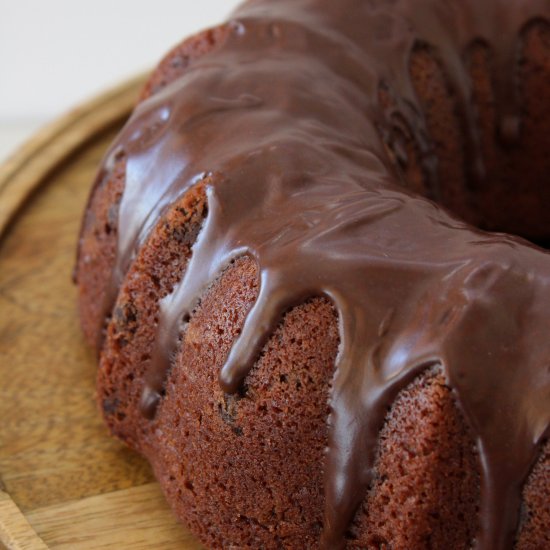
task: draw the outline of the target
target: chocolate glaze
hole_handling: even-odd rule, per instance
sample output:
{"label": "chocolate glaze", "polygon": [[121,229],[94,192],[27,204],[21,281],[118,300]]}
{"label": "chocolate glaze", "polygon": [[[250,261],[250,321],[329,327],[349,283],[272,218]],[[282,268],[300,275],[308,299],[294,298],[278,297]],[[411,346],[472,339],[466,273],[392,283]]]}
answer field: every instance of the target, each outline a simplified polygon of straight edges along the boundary
{"label": "chocolate glaze", "polygon": [[[243,5],[228,24],[225,42],[192,64],[183,77],[138,106],[107,158],[105,171],[118,153],[127,156],[126,185],[119,213],[119,248],[111,292],[113,297],[140,245],[169,206],[198,181],[206,181],[209,212],[183,280],[161,303],[157,342],[147,374],[142,403],[143,414],[153,419],[180,332],[205,291],[234,258],[247,253],[256,259],[261,272],[261,291],[219,376],[223,390],[235,393],[254,364],[263,346],[287,310],[311,296],[329,296],[339,313],[341,344],[330,395],[329,444],[326,465],[323,547],[333,549],[345,546],[345,533],[372,480],[378,434],[395,395],[423,369],[440,363],[477,442],[482,473],[480,531],[474,547],[494,550],[512,547],[517,526],[521,488],[550,424],[550,339],[547,334],[550,318],[550,254],[514,237],[483,233],[459,221],[433,203],[406,190],[398,169],[389,160],[382,137],[391,135],[390,117],[397,111],[406,120],[421,151],[425,173],[435,182],[435,165],[423,116],[410,79],[408,58],[415,44],[435,46],[465,117],[468,159],[478,179],[484,174],[463,51],[477,39],[490,45],[495,63],[495,85],[501,139],[508,144],[519,139],[521,130],[513,71],[521,29],[533,19],[550,15],[550,7],[546,1],[340,0],[257,0]],[[383,84],[397,100],[391,112],[380,107],[377,93]]]}

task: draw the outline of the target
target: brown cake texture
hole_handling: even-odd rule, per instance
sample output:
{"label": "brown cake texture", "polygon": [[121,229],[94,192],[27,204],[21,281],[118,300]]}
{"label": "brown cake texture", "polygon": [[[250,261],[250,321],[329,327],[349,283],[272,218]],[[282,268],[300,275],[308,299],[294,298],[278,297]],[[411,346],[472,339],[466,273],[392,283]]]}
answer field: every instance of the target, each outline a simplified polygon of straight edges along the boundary
{"label": "brown cake texture", "polygon": [[[145,236],[133,247],[131,259],[120,274],[121,203],[124,195],[130,153],[121,148],[102,169],[91,194],[83,222],[77,266],[81,322],[85,336],[99,352],[98,391],[99,406],[111,432],[149,460],[174,512],[208,548],[300,549],[311,548],[446,549],[489,548],[550,549],[550,446],[547,426],[542,427],[535,458],[519,489],[522,498],[514,533],[492,541],[479,536],[482,529],[483,468],[477,428],[469,420],[443,362],[431,362],[405,381],[385,408],[368,483],[338,544],[327,536],[326,489],[335,367],[342,352],[342,327],[337,306],[328,294],[312,294],[286,308],[236,392],[221,386],[219,376],[259,296],[262,283],[261,267],[251,254],[229,257],[223,270],[210,281],[178,329],[166,377],[155,383],[163,388],[153,400],[146,392],[156,358],[157,339],[165,305],[183,279],[210,214],[208,188],[216,183],[219,173],[208,173],[164,208]],[[474,38],[460,55],[472,84],[467,106],[453,81],[437,44],[414,42],[406,67],[427,131],[420,139],[412,117],[403,113],[393,87],[380,80],[376,93],[380,112],[388,113],[386,123],[377,127],[388,158],[400,177],[399,185],[440,205],[452,224],[457,217],[480,229],[515,234],[544,246],[550,239],[550,187],[545,180],[550,168],[550,23],[542,16],[549,11],[527,19],[515,37],[517,66],[511,68],[521,110],[519,120],[500,117],[493,68],[499,54],[490,43]],[[200,33],[173,49],[153,72],[143,90],[139,105],[150,105],[187,74],[191,80],[198,61],[203,60],[207,71],[209,56],[224,49],[244,16],[228,24]],[[473,111],[477,128],[475,150],[464,122]],[[217,139],[240,140],[220,125]],[[262,0],[248,3],[270,12],[273,3]],[[319,2],[321,13],[330,12],[326,2]],[[489,2],[505,9],[507,2]]]}

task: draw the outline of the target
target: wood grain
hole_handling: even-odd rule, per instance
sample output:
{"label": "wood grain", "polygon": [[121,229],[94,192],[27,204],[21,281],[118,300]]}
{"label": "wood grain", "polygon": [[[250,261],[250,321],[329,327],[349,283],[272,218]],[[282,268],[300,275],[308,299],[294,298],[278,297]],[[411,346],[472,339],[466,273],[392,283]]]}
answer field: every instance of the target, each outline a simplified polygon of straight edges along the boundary
{"label": "wood grain", "polygon": [[76,291],[71,281],[80,218],[100,159],[134,103],[142,81],[138,78],[98,98],[49,127],[35,138],[0,169],[0,543],[10,549],[20,550],[48,548],[168,548],[197,549],[199,545],[174,518],[164,501],[147,463],[108,435],[95,405],[95,380],[96,360],[81,338],[76,307]]}
{"label": "wood grain", "polygon": [[[137,550],[156,548],[175,550],[183,548],[196,549],[201,547],[166,512],[163,496],[157,482],[144,485],[84,499],[38,509],[28,515],[29,521],[51,548],[67,550],[77,547],[81,549],[116,548],[131,548]],[[128,539],[131,532],[131,547]]]}
{"label": "wood grain", "polygon": [[[2,534],[2,540],[6,548],[14,548],[22,550],[40,550],[47,549],[46,545],[38,536],[31,527],[26,519],[8,495],[0,490],[0,531]],[[0,543],[0,549],[4,546]]]}

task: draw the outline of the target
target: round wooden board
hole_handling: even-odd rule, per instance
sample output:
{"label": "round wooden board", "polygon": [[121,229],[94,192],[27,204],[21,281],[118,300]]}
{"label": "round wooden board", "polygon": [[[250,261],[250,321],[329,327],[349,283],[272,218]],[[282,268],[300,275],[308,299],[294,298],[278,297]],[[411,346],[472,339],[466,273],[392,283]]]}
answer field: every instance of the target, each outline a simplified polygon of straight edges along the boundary
{"label": "round wooden board", "polygon": [[19,550],[53,548],[74,549],[125,548],[199,549],[200,545],[176,520],[167,506],[146,462],[109,436],[96,408],[94,392],[96,360],[81,338],[76,307],[76,292],[71,279],[81,215],[100,159],[135,102],[144,77],[138,77],[97,98],[44,129],[0,168],[0,547]]}

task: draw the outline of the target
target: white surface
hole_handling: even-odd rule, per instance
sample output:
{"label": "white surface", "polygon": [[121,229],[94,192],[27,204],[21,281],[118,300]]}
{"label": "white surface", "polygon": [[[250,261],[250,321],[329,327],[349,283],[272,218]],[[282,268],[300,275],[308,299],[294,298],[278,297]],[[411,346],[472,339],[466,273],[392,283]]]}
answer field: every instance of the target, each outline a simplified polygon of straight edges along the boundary
{"label": "white surface", "polygon": [[42,123],[59,115],[77,104],[126,78],[151,67],[174,45],[186,36],[222,21],[238,4],[239,0],[160,0],[150,1],[128,0],[0,0],[0,162]]}

